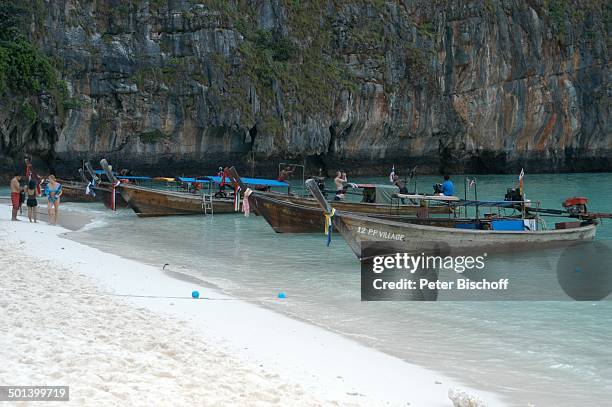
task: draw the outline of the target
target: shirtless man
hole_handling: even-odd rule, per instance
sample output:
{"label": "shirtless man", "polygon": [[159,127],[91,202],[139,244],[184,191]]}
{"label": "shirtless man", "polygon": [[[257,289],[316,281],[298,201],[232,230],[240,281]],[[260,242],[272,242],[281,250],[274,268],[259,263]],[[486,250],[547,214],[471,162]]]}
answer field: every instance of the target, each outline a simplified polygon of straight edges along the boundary
{"label": "shirtless man", "polygon": [[344,200],[345,198],[344,189],[344,185],[347,181],[346,173],[339,171],[337,171],[334,181],[336,188],[336,194],[335,199],[338,200]]}
{"label": "shirtless man", "polygon": [[281,182],[286,182],[289,177],[294,171],[289,165],[282,170],[281,171],[277,180]]}
{"label": "shirtless man", "polygon": [[20,208],[20,197],[21,189],[20,182],[21,176],[16,172],[10,182],[11,195],[12,211],[12,221],[18,221],[17,214]]}

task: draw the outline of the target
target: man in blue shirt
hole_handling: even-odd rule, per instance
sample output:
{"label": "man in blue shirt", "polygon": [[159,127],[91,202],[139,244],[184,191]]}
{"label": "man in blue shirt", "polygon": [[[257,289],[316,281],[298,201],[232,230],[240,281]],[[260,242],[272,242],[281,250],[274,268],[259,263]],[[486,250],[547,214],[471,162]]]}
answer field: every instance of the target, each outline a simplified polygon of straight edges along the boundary
{"label": "man in blue shirt", "polygon": [[442,192],[444,196],[453,196],[454,194],[454,185],[452,181],[450,179],[449,175],[445,175],[444,177],[444,181],[442,184]]}

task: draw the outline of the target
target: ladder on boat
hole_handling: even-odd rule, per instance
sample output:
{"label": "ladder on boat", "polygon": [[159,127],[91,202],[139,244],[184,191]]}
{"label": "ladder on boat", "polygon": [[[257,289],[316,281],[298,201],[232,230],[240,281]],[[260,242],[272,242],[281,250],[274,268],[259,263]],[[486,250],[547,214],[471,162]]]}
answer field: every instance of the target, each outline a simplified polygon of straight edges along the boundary
{"label": "ladder on boat", "polygon": [[214,215],[213,202],[213,195],[211,194],[203,194],[202,197],[202,208],[204,212],[205,215],[209,214]]}

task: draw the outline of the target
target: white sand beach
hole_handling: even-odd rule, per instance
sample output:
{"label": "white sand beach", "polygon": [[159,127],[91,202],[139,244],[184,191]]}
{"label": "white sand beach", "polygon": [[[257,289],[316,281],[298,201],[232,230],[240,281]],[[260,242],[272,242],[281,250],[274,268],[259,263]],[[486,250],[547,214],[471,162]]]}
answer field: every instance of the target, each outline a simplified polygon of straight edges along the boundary
{"label": "white sand beach", "polygon": [[[61,237],[68,229],[43,223],[31,224],[22,216],[20,222],[9,222],[9,207],[2,205],[0,216],[0,334],[0,383],[6,385],[70,385],[70,405],[247,405],[251,406],[280,405],[451,406],[448,389],[459,388],[482,399],[489,406],[504,405],[496,395],[472,389],[445,376],[405,362],[336,334],[170,275],[161,269],[125,259]],[[199,290],[202,299],[196,300],[190,298],[192,290]]]}

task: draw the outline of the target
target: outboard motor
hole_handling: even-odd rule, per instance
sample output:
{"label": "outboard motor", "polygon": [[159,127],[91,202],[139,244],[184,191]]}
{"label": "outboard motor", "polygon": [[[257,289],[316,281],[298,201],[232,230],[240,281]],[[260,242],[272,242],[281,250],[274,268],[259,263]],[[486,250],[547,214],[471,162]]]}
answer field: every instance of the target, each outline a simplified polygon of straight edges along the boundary
{"label": "outboard motor", "polygon": [[441,194],[443,193],[442,184],[438,183],[433,185],[434,194]]}
{"label": "outboard motor", "polygon": [[575,215],[587,213],[587,205],[588,199],[583,197],[574,197],[565,200],[562,205],[570,214]]}
{"label": "outboard motor", "polygon": [[326,178],[320,177],[312,177],[314,178],[319,189],[325,198],[327,196],[326,194],[325,179]]}

